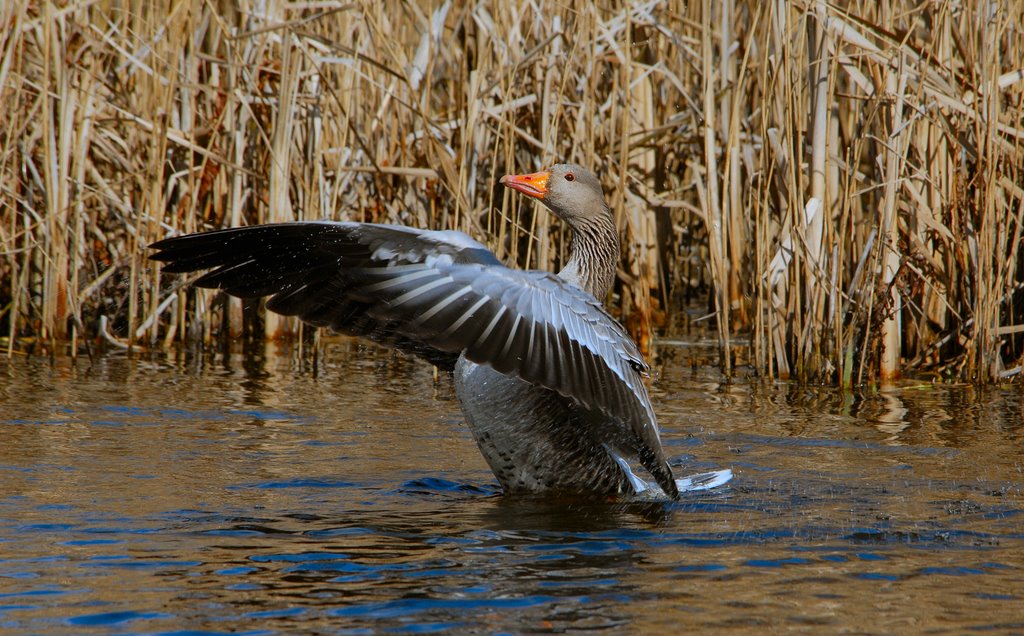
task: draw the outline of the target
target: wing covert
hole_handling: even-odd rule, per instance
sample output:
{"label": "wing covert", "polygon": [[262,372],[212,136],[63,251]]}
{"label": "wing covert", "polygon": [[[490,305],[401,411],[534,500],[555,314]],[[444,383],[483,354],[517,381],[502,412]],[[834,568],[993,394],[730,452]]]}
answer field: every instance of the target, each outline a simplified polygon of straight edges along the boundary
{"label": "wing covert", "polygon": [[166,262],[165,271],[176,273],[207,270],[195,284],[244,298],[267,297],[267,309],[285,315],[294,315],[311,324],[367,338],[411,352],[449,369],[461,352],[472,361],[553,390],[583,406],[627,424],[637,439],[622,442],[639,449],[642,461],[654,474],[663,457],[644,458],[643,449],[661,449],[656,423],[641,373],[648,369],[631,338],[591,295],[550,273],[507,269],[482,245],[461,232],[416,230],[408,227],[355,223],[315,222],[245,227],[171,238],[153,244],[155,260]]}

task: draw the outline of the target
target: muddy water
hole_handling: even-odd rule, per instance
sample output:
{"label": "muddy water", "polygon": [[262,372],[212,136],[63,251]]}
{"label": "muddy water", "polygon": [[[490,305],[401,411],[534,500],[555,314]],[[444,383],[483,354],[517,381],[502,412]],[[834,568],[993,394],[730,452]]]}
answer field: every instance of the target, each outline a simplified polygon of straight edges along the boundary
{"label": "muddy water", "polygon": [[737,475],[730,487],[670,504],[587,505],[503,499],[463,424],[449,384],[423,364],[338,340],[316,365],[269,351],[260,356],[104,356],[92,362],[18,357],[0,364],[0,633],[223,633],[532,632],[606,630],[616,633],[737,633],[759,631],[821,633],[1024,633],[1024,393],[1019,388],[979,389],[908,382],[885,392],[853,394],[740,379],[727,384],[711,369],[691,369],[689,349],[672,350],[652,391],[669,451],[689,472],[731,466]]}

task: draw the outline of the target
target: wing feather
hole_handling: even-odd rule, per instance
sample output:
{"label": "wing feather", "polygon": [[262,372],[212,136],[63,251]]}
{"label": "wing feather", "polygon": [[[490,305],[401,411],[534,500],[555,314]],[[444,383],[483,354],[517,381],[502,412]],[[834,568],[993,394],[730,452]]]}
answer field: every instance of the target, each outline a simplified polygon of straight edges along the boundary
{"label": "wing feather", "polygon": [[321,222],[255,226],[172,238],[153,244],[155,260],[166,262],[165,271],[176,273],[207,270],[195,283],[202,287],[218,288],[238,297],[268,297],[267,309],[410,351],[450,369],[458,355],[558,392],[582,406],[626,424],[633,437],[617,442],[637,450],[645,466],[662,482],[667,478],[657,472],[663,458],[655,419],[641,375],[647,368],[634,342],[593,296],[549,273],[508,269],[480,244],[462,233],[416,230],[399,226]]}

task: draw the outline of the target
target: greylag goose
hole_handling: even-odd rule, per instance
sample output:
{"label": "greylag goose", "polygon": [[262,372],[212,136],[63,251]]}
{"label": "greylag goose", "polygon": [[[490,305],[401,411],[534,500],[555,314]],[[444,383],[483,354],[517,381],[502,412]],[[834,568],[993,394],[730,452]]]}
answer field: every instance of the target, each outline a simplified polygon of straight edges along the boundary
{"label": "greylag goose", "polygon": [[452,373],[458,399],[475,440],[506,494],[562,494],[604,497],[644,492],[654,487],[634,475],[628,462],[637,459],[667,496],[678,499],[679,491],[712,488],[732,478],[729,470],[701,474],[676,481],[663,449],[654,412],[642,376],[648,368],[634,342],[601,304],[613,284],[619,253],[618,236],[598,179],[582,166],[562,164],[533,174],[503,176],[500,183],[540,202],[571,227],[572,239],[569,261],[558,275],[507,268],[485,246],[461,232],[420,230],[401,226],[351,222],[297,222],[226,229],[165,239],[153,244],[155,260],[165,262],[164,272],[180,273],[207,270],[194,284],[244,298],[267,297],[266,309],[411,352]]}

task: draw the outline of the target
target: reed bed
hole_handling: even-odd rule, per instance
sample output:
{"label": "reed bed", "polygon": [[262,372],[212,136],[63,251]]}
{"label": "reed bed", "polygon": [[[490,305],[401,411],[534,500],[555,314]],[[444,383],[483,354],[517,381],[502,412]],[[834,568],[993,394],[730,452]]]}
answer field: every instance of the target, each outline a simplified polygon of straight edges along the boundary
{"label": "reed bed", "polygon": [[464,230],[519,267],[558,268],[568,245],[560,223],[495,185],[500,175],[566,160],[593,167],[604,181],[624,239],[619,281],[610,305],[646,348],[669,318],[704,298],[720,339],[722,367],[744,364],[767,376],[852,385],[919,373],[984,382],[1019,377],[1024,359],[1024,269],[1020,257],[1024,188],[1024,0],[988,3],[881,0],[843,2],[654,0],[590,4],[536,0],[296,2],[14,2],[0,7],[0,101],[0,327],[8,353],[32,347],[167,346],[177,340],[295,334],[297,325],[161,275],[145,246],[170,234],[264,222],[332,218]]}

